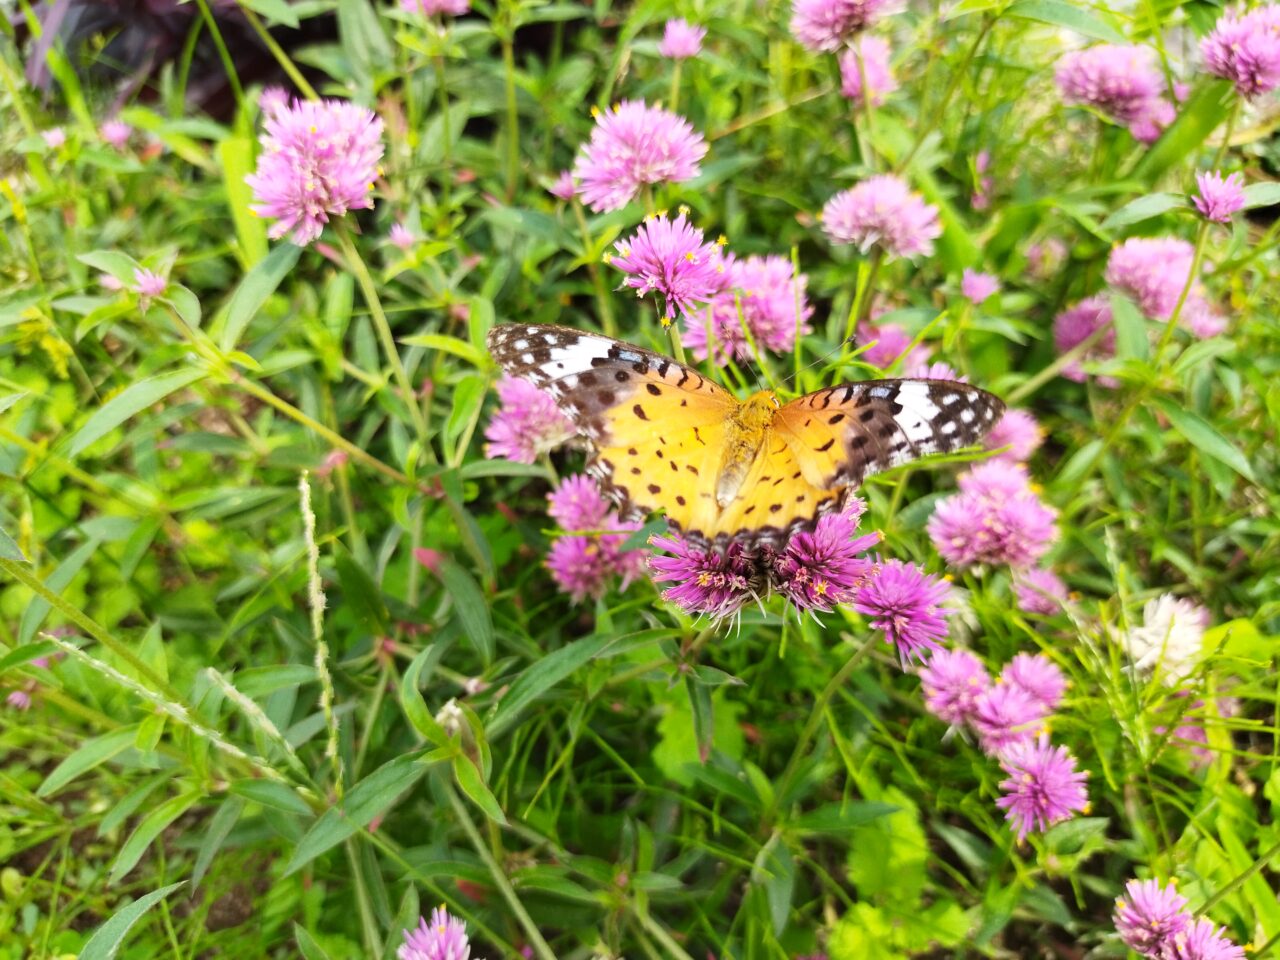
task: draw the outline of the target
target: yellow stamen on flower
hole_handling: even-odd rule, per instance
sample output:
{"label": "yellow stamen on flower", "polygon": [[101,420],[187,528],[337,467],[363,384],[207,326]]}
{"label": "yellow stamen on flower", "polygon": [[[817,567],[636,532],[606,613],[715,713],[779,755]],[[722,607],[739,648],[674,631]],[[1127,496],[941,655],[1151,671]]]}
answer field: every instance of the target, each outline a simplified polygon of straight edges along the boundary
{"label": "yellow stamen on flower", "polygon": [[601,116],[601,112],[598,106],[593,105],[590,109],[591,116],[597,119]]}
{"label": "yellow stamen on flower", "polygon": [[681,204],[677,209],[680,214],[687,217],[690,214],[691,210],[689,206],[685,204]]}
{"label": "yellow stamen on flower", "polygon": [[673,316],[665,315],[660,318],[660,322],[664,329],[670,327],[674,321]]}
{"label": "yellow stamen on flower", "polygon": [[727,246],[728,240],[726,235],[722,233],[719,236],[716,241],[716,244],[721,247]]}

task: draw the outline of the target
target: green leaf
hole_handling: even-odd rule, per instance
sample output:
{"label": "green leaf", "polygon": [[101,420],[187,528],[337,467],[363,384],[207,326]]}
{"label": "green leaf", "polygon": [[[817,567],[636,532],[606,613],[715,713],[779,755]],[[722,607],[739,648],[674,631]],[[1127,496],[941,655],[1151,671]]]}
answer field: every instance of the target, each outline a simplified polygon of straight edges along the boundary
{"label": "green leaf", "polygon": [[413,727],[425,738],[434,743],[446,743],[448,738],[427,707],[420,690],[420,684],[431,677],[446,647],[445,643],[432,643],[417,654],[401,678],[399,686],[399,697],[402,709]]}
{"label": "green leaf", "polygon": [[450,559],[446,558],[440,562],[438,572],[444,588],[452,598],[456,614],[470,643],[481,655],[486,664],[492,661],[495,649],[494,632],[489,603],[475,579],[464,569]]}
{"label": "green leaf", "polygon": [[391,807],[399,796],[425,774],[429,766],[413,756],[400,756],[379,768],[351,789],[341,803],[330,808],[316,821],[298,843],[285,869],[285,875],[292,874],[318,856],[349,837]]}
{"label": "green leaf", "polygon": [[338,28],[342,47],[350,63],[361,80],[368,81],[380,70],[384,69],[393,62],[393,52],[389,41],[376,14],[368,0],[338,0],[337,11]]}
{"label": "green leaf", "polygon": [[135,383],[113,398],[92,414],[71,439],[67,453],[67,458],[74,458],[89,446],[106,435],[126,420],[162,400],[171,394],[205,377],[207,371],[197,366],[179,370],[143,379]]}
{"label": "green leaf", "polygon": [[474,366],[483,367],[485,360],[485,355],[469,343],[456,337],[440,334],[429,333],[410,336],[402,339],[403,344],[417,346],[449,353],[465,360]]}
{"label": "green leaf", "polygon": [[132,746],[138,729],[138,724],[132,724],[88,741],[67,756],[49,775],[36,791],[37,797],[47,797],[75,778],[114,757]]}
{"label": "green leaf", "polygon": [[[248,134],[238,133],[225,138],[216,145],[216,153],[222,176],[224,190],[244,262],[248,267],[257,264],[269,253],[265,222],[250,211],[252,191],[244,179],[255,169],[255,142]],[[281,246],[293,247],[287,243]]]}
{"label": "green leaf", "polygon": [[386,635],[391,632],[390,617],[381,590],[368,573],[342,545],[334,542],[334,559],[346,606],[349,612],[355,616],[361,627],[376,635]]}
{"label": "green leaf", "polygon": [[199,793],[191,792],[171,798],[150,812],[138,825],[122,847],[113,865],[107,883],[116,884],[133,869],[146,850],[161,832],[193,805],[199,797]]}
{"label": "green leaf", "polygon": [[605,650],[616,639],[603,634],[576,640],[536,660],[518,676],[498,703],[486,727],[487,734],[492,739],[502,734],[512,725],[527,706]]}
{"label": "green leaf", "polygon": [[0,527],[0,558],[16,562],[25,563],[29,562],[22,552],[15,541]]}
{"label": "green leaf", "polygon": [[112,960],[123,943],[129,931],[148,910],[163,898],[184,885],[187,881],[180,881],[142,896],[117,912],[96,931],[80,952],[78,960]]}
{"label": "green leaf", "polygon": [[294,936],[300,952],[304,960],[331,960],[330,956],[305,929],[295,922],[294,927]]}
{"label": "green leaf", "polygon": [[1244,189],[1244,209],[1252,209],[1260,207],[1267,207],[1280,204],[1280,182],[1261,182],[1248,185]]}
{"label": "green leaf", "polygon": [[1145,152],[1133,172],[1133,177],[1145,183],[1152,183],[1202,145],[1228,114],[1228,105],[1234,90],[1227,81],[1214,79],[1206,82],[1191,94],[1180,108],[1177,117],[1152,147]]}
{"label": "green leaf", "polygon": [[294,268],[301,253],[301,248],[288,242],[277,246],[250,270],[241,281],[229,303],[218,340],[220,346],[224,351],[233,349],[254,317],[272,294],[276,291],[282,281]]}
{"label": "green leaf", "polygon": [[19,646],[0,659],[0,676],[12,668],[52,654],[59,648],[46,640]]}
{"label": "green leaf", "polygon": [[1213,426],[1198,415],[1164,398],[1156,398],[1157,404],[1176,430],[1189,442],[1206,455],[1226,465],[1251,482],[1257,482],[1251,465],[1243,453],[1222,436]]}
{"label": "green leaf", "polygon": [[1174,209],[1188,209],[1188,203],[1184,195],[1171,193],[1152,193],[1138,198],[1126,204],[1115,211],[1102,222],[1103,230],[1112,231],[1162,214]]}
{"label": "green leaf", "polygon": [[1017,17],[1066,28],[1087,37],[1119,44],[1126,43],[1125,36],[1104,20],[1079,5],[1058,0],[1019,0],[1006,9],[1006,15]]}
{"label": "green leaf", "polygon": [[830,803],[802,815],[788,822],[787,826],[793,830],[807,833],[830,834],[848,831],[875,820],[895,813],[900,807],[889,803],[865,801],[851,801],[842,803]]}
{"label": "green leaf", "polygon": [[1149,352],[1149,342],[1146,319],[1135,304],[1125,296],[1117,293],[1109,297],[1116,337],[1116,352],[1118,357],[1146,359]]}
{"label": "green leaf", "polygon": [[260,779],[237,781],[230,786],[230,793],[275,810],[309,817],[312,813],[310,806],[292,789],[283,783],[273,780]]}
{"label": "green leaf", "polygon": [[238,797],[231,796],[224,800],[209,823],[199,849],[191,878],[193,889],[198,886],[215,856],[244,810],[245,801]]}
{"label": "green leaf", "polygon": [[111,275],[127,287],[135,283],[135,270],[139,269],[141,265],[134,259],[120,252],[111,250],[97,250],[78,255],[76,259],[95,269]]}
{"label": "green leaf", "polygon": [[299,27],[299,19],[286,0],[238,0],[245,7],[250,9],[271,21],[295,29]]}
{"label": "green leaf", "polygon": [[496,799],[486,784],[479,770],[469,757],[462,755],[454,757],[453,765],[454,773],[460,788],[481,810],[488,818],[501,825],[505,825],[507,822],[504,814]]}
{"label": "green leaf", "polygon": [[[45,586],[54,593],[61,594],[98,549],[99,543],[95,540],[89,540],[78,547],[64,558],[45,581]],[[42,597],[34,597],[23,612],[18,632],[19,643],[26,643],[32,640],[51,608],[51,602]]]}

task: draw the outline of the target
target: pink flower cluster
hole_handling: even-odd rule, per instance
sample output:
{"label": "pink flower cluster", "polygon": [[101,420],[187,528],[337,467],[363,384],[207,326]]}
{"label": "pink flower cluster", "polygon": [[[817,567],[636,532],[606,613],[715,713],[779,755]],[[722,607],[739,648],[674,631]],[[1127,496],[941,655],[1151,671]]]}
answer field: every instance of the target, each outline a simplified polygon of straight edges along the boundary
{"label": "pink flower cluster", "polygon": [[1165,887],[1156,880],[1134,880],[1126,883],[1123,895],[1116,900],[1113,918],[1119,937],[1130,949],[1151,960],[1244,960],[1244,950],[1229,939],[1224,931],[1205,918],[1196,918],[1187,908],[1187,899],[1178,893],[1172,882]]}
{"label": "pink flower cluster", "polygon": [[940,501],[926,528],[937,551],[950,564],[961,567],[983,564],[1006,564],[1015,568],[1031,567],[1042,557],[1057,536],[1056,510],[1044,503],[1032,487],[1028,473],[1023,465],[996,458],[979,464],[958,479],[959,493]]}
{"label": "pink flower cluster", "polygon": [[[863,322],[857,329],[858,344],[870,344],[859,357],[864,361],[882,370],[888,370],[898,364],[907,371],[909,376],[921,376],[936,378],[933,373],[921,373],[921,369],[929,365],[929,348],[922,343],[912,346],[914,338],[903,326],[893,323],[875,325]],[[956,379],[953,375],[942,379]]]}
{"label": "pink flower cluster", "polygon": [[630,238],[615,244],[616,255],[607,256],[607,262],[627,275],[622,285],[635,290],[638,298],[652,292],[664,298],[664,323],[670,323],[678,311],[695,322],[699,305],[707,303],[724,287],[726,270],[719,248],[715,243],[705,242],[703,231],[690,224],[683,210],[673,222],[664,213],[647,218]]}
{"label": "pink flower cluster", "polygon": [[897,7],[897,0],[792,0],[791,32],[804,47],[817,52],[835,51],[872,23]]}
{"label": "pink flower cluster", "polygon": [[561,413],[552,396],[524,379],[505,377],[497,385],[500,407],[491,418],[485,429],[486,444],[485,455],[489,458],[501,458],[523,463],[534,463],[539,455],[553,449],[574,433],[573,424]]}
{"label": "pink flower cluster", "polygon": [[960,648],[936,651],[919,671],[927,711],[951,725],[973,730],[984,752],[998,760],[1008,776],[1000,785],[1004,795],[996,801],[1021,840],[1031,831],[1041,831],[1087,808],[1086,773],[1076,770],[1076,760],[1066,748],[1051,745],[1044,730],[1047,722],[1063,699],[1067,684],[1061,670],[1044,655],[1019,654],[1007,664],[994,684],[981,661],[973,653]]}
{"label": "pink flower cluster", "polygon": [[1055,78],[1065,103],[1092,106],[1116,122],[1127,126],[1135,138],[1145,143],[1153,142],[1175,117],[1174,106],[1163,97],[1164,81],[1151,50],[1142,46],[1102,44],[1065,55],[1059,62]]}
{"label": "pink flower cluster", "polygon": [[1218,172],[1198,172],[1195,177],[1200,194],[1192,199],[1196,208],[1207,220],[1225,224],[1230,222],[1232,214],[1243,208],[1245,202],[1244,185],[1242,175],[1237,172],[1224,177]]}
{"label": "pink flower cluster", "polygon": [[1214,75],[1233,82],[1238,93],[1250,99],[1280,86],[1280,6],[1265,5],[1248,11],[1239,10],[1226,13],[1219,19],[1211,33],[1201,41],[1200,50],[1207,70]]}
{"label": "pink flower cluster", "polygon": [[740,260],[729,254],[724,257],[719,290],[710,301],[711,309],[686,316],[684,342],[701,361],[712,354],[718,363],[728,359],[751,360],[752,352],[748,336],[758,349],[782,353],[794,349],[797,335],[811,332],[807,321],[814,311],[806,296],[807,276],[795,273],[791,259],[777,255],[753,256]]}
{"label": "pink flower cluster", "polygon": [[692,58],[700,52],[702,42],[707,32],[705,28],[692,25],[682,18],[669,19],[665,24],[663,38],[658,47],[659,53],[665,57],[678,60]]}
{"label": "pink flower cluster", "polygon": [[404,931],[405,941],[397,951],[397,960],[470,960],[471,950],[465,922],[451,915],[442,905],[434,910],[429,921],[421,916],[417,928]]}
{"label": "pink flower cluster", "polygon": [[645,551],[636,549],[626,551],[623,546],[630,534],[640,527],[639,522],[621,520],[601,492],[596,482],[586,475],[575,475],[564,478],[548,496],[548,512],[565,534],[556,538],[546,558],[546,564],[559,588],[577,603],[588,597],[600,598],[614,575],[621,576],[623,589],[644,570]]}
{"label": "pink flower cluster", "polygon": [[[1172,237],[1135,237],[1124,241],[1113,249],[1108,260],[1105,277],[1109,284],[1132,297],[1145,315],[1158,320],[1170,320],[1188,282],[1194,261],[1194,248],[1187,241]],[[1204,338],[1216,335],[1225,328],[1225,321],[1210,305],[1197,278],[1188,292],[1178,318],[1195,336]]]}
{"label": "pink flower cluster", "polygon": [[832,244],[854,244],[864,253],[878,243],[889,256],[906,257],[931,254],[934,240],[942,233],[937,208],[912,191],[906,182],[895,175],[885,174],[871,177],[851,188],[837,193],[824,206],[821,217],[823,228]]}
{"label": "pink flower cluster", "polygon": [[571,176],[579,182],[578,192],[584,203],[597,212],[620,209],[636,197],[646,184],[689,181],[700,173],[700,162],[708,150],[706,142],[683,117],[637,100],[621,102],[608,111],[599,112],[588,143],[584,144],[575,161]]}
{"label": "pink flower cluster", "polygon": [[266,111],[265,130],[257,170],[245,179],[254,192],[254,214],[276,220],[267,233],[274,239],[290,233],[293,242],[302,247],[318,239],[330,217],[345,215],[349,210],[373,207],[370,193],[379,174],[379,162],[383,156],[382,121],[367,109],[341,100],[297,101],[290,106],[278,105]]}
{"label": "pink flower cluster", "polygon": [[[1077,382],[1083,382],[1088,378],[1081,361],[1094,362],[1109,359],[1115,356],[1115,330],[1113,324],[1113,312],[1106,296],[1092,296],[1080,301],[1057,315],[1053,324],[1054,345],[1060,353],[1067,353],[1097,334],[1099,330],[1104,330],[1081,357],[1072,361],[1062,369],[1062,376]],[[1100,386],[1113,387],[1118,384],[1114,377],[1102,376],[1097,379]]]}

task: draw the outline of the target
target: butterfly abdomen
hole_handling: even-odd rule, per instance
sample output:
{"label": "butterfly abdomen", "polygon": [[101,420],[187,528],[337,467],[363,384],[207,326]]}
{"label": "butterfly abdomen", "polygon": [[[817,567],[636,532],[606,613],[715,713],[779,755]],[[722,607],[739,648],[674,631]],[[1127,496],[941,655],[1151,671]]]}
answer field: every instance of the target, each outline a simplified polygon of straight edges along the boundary
{"label": "butterfly abdomen", "polygon": [[716,482],[716,501],[722,510],[736,498],[749,476],[779,405],[776,395],[769,391],[760,391],[743,402],[726,423],[726,438]]}

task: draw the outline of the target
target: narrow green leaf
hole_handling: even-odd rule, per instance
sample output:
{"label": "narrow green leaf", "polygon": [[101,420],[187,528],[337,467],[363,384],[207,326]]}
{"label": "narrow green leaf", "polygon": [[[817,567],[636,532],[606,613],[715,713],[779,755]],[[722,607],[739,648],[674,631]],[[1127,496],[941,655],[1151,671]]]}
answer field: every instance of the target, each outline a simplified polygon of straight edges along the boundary
{"label": "narrow green leaf", "polygon": [[161,299],[167,301],[174,309],[186,324],[193,329],[199,328],[202,317],[202,309],[198,299],[194,293],[182,285],[171,283]]}
{"label": "narrow green leaf", "polygon": [[98,250],[77,255],[76,259],[95,269],[99,270],[112,276],[127,286],[135,283],[135,270],[139,269],[140,265],[137,261],[123,253],[111,250]]}
{"label": "narrow green leaf", "polygon": [[129,931],[148,910],[163,898],[184,885],[186,881],[180,881],[142,896],[117,912],[96,931],[80,952],[78,960],[112,960],[123,943]]}
{"label": "narrow green leaf", "polygon": [[255,780],[240,780],[233,783],[229,789],[232,794],[276,810],[308,817],[312,815],[311,807],[292,789],[283,783],[274,780],[259,779]]}
{"label": "narrow green leaf", "polygon": [[299,27],[299,19],[286,0],[238,0],[243,6],[254,11],[272,22],[295,29]]}
{"label": "narrow green leaf", "polygon": [[1080,5],[1059,0],[1019,0],[1004,11],[1008,15],[1066,28],[1087,37],[1119,44],[1127,42],[1125,37],[1109,23]]}
{"label": "narrow green leaf", "polygon": [[126,420],[175,392],[205,377],[206,371],[198,367],[190,367],[143,379],[135,383],[113,398],[92,414],[71,439],[67,453],[68,458],[73,458]]}
{"label": "narrow green leaf", "polygon": [[1242,452],[1221,435],[1212,425],[1198,415],[1164,398],[1157,398],[1156,403],[1177,431],[1189,442],[1206,455],[1226,465],[1251,482],[1257,482],[1252,467]]}
{"label": "narrow green leaf", "polygon": [[455,757],[453,764],[454,773],[460,788],[488,818],[501,825],[505,825],[507,822],[504,814],[496,799],[486,784],[478,768],[468,757],[460,755]]}
{"label": "narrow green leaf", "polygon": [[1104,230],[1111,231],[1160,215],[1174,209],[1188,208],[1188,203],[1184,195],[1171,193],[1151,193],[1138,198],[1119,208],[1106,218],[1101,225]]}
{"label": "narrow green leaf", "polygon": [[15,405],[30,394],[26,391],[17,391],[0,397],[0,413],[3,413]]}
{"label": "narrow green leaf", "polygon": [[[78,547],[64,558],[53,572],[45,580],[45,586],[54,593],[61,594],[98,549],[99,543],[95,540],[89,540]],[[18,636],[19,642],[24,644],[31,641],[51,609],[51,602],[41,597],[34,597],[24,611],[19,627]]]}
{"label": "narrow green leaf", "polygon": [[462,624],[465,635],[487,664],[492,660],[495,649],[494,632],[488,600],[474,578],[464,569],[446,557],[439,565],[439,576],[445,589],[452,597],[456,614]]}
{"label": "narrow green leaf", "polygon": [[498,704],[485,728],[490,739],[497,737],[513,724],[528,705],[572,674],[608,647],[614,638],[603,635],[581,638],[537,659],[515,679]]}
{"label": "narrow green leaf", "polygon": [[338,0],[337,11],[338,29],[343,50],[360,79],[366,81],[370,80],[376,72],[392,62],[393,58],[391,45],[374,10],[368,0]]}
{"label": "narrow green leaf", "polygon": [[[259,263],[269,253],[265,222],[251,212],[252,192],[245,179],[255,168],[255,141],[245,133],[239,133],[225,138],[215,146],[224,189],[245,265],[251,267]],[[281,246],[294,247],[286,243]]]}
{"label": "narrow green leaf", "polygon": [[479,367],[484,365],[485,355],[469,343],[456,337],[440,334],[429,333],[410,336],[402,339],[403,344],[414,346],[418,346],[451,354],[460,357],[475,366]]}
{"label": "narrow green leaf", "polygon": [[895,805],[881,802],[861,801],[851,801],[840,803],[830,803],[808,813],[801,815],[788,823],[789,828],[797,831],[826,834],[845,831],[896,812],[899,808]]}
{"label": "narrow green leaf", "polygon": [[1117,293],[1109,297],[1116,337],[1116,352],[1118,357],[1146,359],[1149,352],[1149,342],[1146,319],[1136,305],[1125,296]]}
{"label": "narrow green leaf", "polygon": [[295,922],[294,928],[295,941],[304,960],[331,960],[330,956],[307,931]]}
{"label": "narrow green leaf", "polygon": [[1228,81],[1213,79],[1196,89],[1180,107],[1177,117],[1152,147],[1145,152],[1133,172],[1133,177],[1145,183],[1152,183],[1168,170],[1185,159],[1192,151],[1198,149],[1225,119],[1229,112],[1227,105],[1234,92]]}
{"label": "narrow green leaf", "polygon": [[1244,189],[1244,209],[1252,209],[1260,207],[1266,207],[1280,204],[1280,182],[1261,182],[1248,185]]}
{"label": "narrow green leaf", "polygon": [[218,338],[219,346],[224,350],[231,350],[236,346],[247,327],[267,300],[277,289],[284,278],[295,267],[302,249],[288,242],[277,246],[250,270],[241,281],[230,301]]}
{"label": "narrow green leaf", "polygon": [[25,644],[14,649],[0,659],[0,676],[12,668],[52,654],[58,649],[55,645],[46,641],[42,641],[34,643]]}
{"label": "narrow green leaf", "polygon": [[114,863],[107,882],[111,884],[117,883],[133,869],[146,850],[161,832],[193,805],[200,795],[193,792],[173,797],[150,812],[138,825],[122,847]]}
{"label": "narrow green leaf", "polygon": [[224,800],[210,822],[200,846],[191,879],[193,889],[198,886],[215,856],[244,810],[245,802],[242,798],[232,796]]}
{"label": "narrow green leaf", "polygon": [[27,563],[28,561],[21,551],[16,542],[0,527],[0,558],[22,563]]}
{"label": "narrow green leaf", "polygon": [[88,741],[67,756],[49,775],[36,791],[37,797],[47,797],[75,778],[105,762],[132,746],[138,727],[136,723]]}
{"label": "narrow green leaf", "polygon": [[430,644],[417,654],[402,676],[399,686],[399,697],[402,709],[415,730],[432,743],[446,743],[448,738],[427,707],[420,690],[420,684],[430,678],[445,649],[447,644],[438,642]]}

